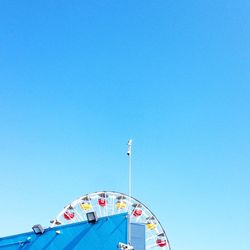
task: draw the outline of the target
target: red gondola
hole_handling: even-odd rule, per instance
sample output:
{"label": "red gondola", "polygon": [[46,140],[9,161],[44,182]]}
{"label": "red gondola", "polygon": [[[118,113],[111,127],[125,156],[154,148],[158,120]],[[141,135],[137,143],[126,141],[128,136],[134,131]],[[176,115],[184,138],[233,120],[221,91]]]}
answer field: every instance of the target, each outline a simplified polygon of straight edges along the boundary
{"label": "red gondola", "polygon": [[75,215],[74,212],[72,212],[68,210],[68,212],[67,210],[64,214],[64,218],[67,220],[70,220],[74,218]]}
{"label": "red gondola", "polygon": [[101,198],[99,199],[98,200],[98,204],[102,207],[106,206],[107,202],[106,199]]}
{"label": "red gondola", "polygon": [[162,247],[166,246],[167,244],[166,240],[164,239],[157,239],[156,242],[157,246]]}
{"label": "red gondola", "polygon": [[133,215],[136,217],[138,217],[142,215],[142,210],[140,209],[136,209],[133,211]]}

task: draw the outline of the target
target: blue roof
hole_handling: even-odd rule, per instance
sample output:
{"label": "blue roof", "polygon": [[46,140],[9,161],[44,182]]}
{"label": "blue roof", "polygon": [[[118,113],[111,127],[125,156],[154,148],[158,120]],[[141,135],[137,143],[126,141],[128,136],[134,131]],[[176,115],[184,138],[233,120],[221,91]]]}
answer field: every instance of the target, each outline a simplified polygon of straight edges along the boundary
{"label": "blue roof", "polygon": [[[117,250],[117,244],[120,242],[127,243],[127,227],[128,223],[126,214],[120,214],[108,217],[100,218],[96,224],[91,224],[87,222],[80,222],[46,229],[42,235],[37,235],[33,232],[31,232],[0,238],[0,249],[8,250],[21,249],[35,249],[39,250],[44,249],[73,249],[96,250]],[[60,234],[56,234],[56,230],[60,230]]]}

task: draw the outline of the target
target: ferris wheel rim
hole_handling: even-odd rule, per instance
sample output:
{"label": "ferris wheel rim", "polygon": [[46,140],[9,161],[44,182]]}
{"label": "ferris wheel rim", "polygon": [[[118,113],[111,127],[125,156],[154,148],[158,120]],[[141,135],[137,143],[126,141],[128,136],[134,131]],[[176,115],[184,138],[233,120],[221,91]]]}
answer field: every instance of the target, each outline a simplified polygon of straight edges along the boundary
{"label": "ferris wheel rim", "polygon": [[[64,207],[64,209],[60,211],[60,212],[56,217],[56,218],[52,223],[51,221],[52,226],[50,227],[53,227],[58,226],[55,223],[59,217],[60,218],[64,214],[67,209],[73,208],[73,210],[75,206],[78,205],[80,200],[83,200],[83,198],[97,195],[97,196],[104,193],[105,194],[112,194],[117,197],[121,196],[134,201],[139,204],[151,214],[152,216],[159,226],[162,232],[163,233],[168,245],[168,249],[171,250],[171,248],[170,243],[165,230],[157,217],[147,206],[136,198],[133,197],[121,192],[113,191],[95,191],[97,192],[93,192],[85,194],[76,199],[75,199],[70,203]],[[109,196],[105,196],[106,199]],[[132,204],[131,202],[130,206]],[[126,212],[129,213],[129,211]],[[81,220],[84,221],[86,220]]]}

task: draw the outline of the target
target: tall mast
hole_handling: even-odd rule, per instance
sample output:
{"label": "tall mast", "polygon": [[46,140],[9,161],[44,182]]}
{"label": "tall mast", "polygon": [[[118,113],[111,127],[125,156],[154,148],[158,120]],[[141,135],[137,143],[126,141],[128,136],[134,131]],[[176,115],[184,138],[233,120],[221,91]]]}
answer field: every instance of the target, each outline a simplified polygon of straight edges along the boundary
{"label": "tall mast", "polygon": [[[131,204],[132,188],[132,163],[131,159],[132,151],[132,139],[129,139],[128,144],[128,149],[127,153],[128,157],[128,193],[130,201]],[[130,214],[128,214],[128,244],[132,245],[131,244],[131,221]]]}

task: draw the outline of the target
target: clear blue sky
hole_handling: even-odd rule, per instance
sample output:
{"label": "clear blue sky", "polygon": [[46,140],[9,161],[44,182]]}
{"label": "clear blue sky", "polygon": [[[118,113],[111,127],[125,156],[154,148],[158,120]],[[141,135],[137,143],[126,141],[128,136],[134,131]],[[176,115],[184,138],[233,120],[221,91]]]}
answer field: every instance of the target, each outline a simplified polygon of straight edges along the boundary
{"label": "clear blue sky", "polygon": [[147,205],[158,217],[167,231],[173,249],[180,250],[250,250],[250,168],[249,151],[250,134],[249,130],[250,104],[250,5],[248,0],[194,1],[153,0],[149,1],[94,0],[90,1],[70,0],[17,1],[1,0],[0,5],[0,180],[1,213],[0,236],[31,230],[31,226],[37,223],[46,225],[67,203],[83,194],[99,190],[112,190],[127,192],[127,173],[126,142],[130,137],[134,139],[133,170],[133,195]]}

